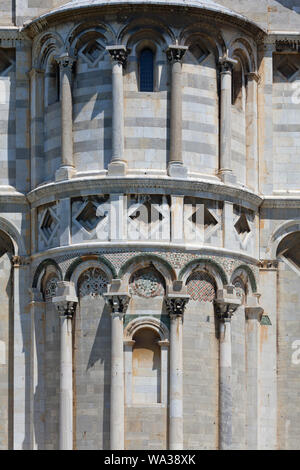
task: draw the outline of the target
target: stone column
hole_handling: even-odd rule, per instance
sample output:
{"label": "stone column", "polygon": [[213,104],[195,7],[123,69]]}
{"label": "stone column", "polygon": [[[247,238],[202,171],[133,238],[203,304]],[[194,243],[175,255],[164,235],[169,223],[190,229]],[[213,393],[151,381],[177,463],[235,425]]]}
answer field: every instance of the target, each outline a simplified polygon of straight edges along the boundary
{"label": "stone column", "polygon": [[73,283],[61,281],[57,285],[57,295],[51,300],[55,304],[60,315],[60,402],[59,425],[59,450],[73,450],[73,380],[72,339],[72,321],[78,301]]}
{"label": "stone column", "polygon": [[132,402],[132,358],[133,346],[135,345],[135,341],[133,340],[125,340],[124,343],[125,355],[124,353],[125,361],[124,359],[125,389],[125,401],[126,405],[130,405]]}
{"label": "stone column", "polygon": [[167,57],[172,66],[171,77],[171,97],[170,130],[170,153],[168,171],[169,176],[177,178],[187,178],[187,168],[183,166],[182,151],[182,66],[181,62],[188,47],[175,45],[170,45],[167,51]]}
{"label": "stone column", "polygon": [[[261,78],[258,87],[258,122],[259,144],[259,191],[264,194],[268,195],[273,193],[273,165],[274,161],[273,140],[273,57],[273,53],[275,50],[275,44],[269,43],[259,45],[258,53],[259,73]],[[269,40],[272,41],[271,37]]]}
{"label": "stone column", "polygon": [[259,450],[273,450],[277,448],[278,439],[278,435],[277,431],[278,427],[278,398],[277,394],[278,387],[277,364],[278,353],[277,310],[277,303],[278,261],[265,259],[260,261],[260,275],[259,282],[261,293],[260,303],[264,311],[263,317],[268,318],[269,323],[262,322],[260,329],[260,348],[259,352],[260,366],[260,379],[259,396],[260,406],[259,423],[258,444]]}
{"label": "stone column", "polygon": [[13,353],[9,358],[13,364],[13,369],[11,372],[13,381],[13,385],[8,402],[9,410],[13,424],[13,428],[9,434],[9,447],[15,450],[28,450],[32,449],[31,414],[30,397],[32,389],[32,383],[30,377],[32,370],[31,344],[30,313],[28,310],[28,304],[30,301],[28,289],[28,281],[30,278],[30,259],[25,256],[16,255],[11,258],[13,269],[13,314],[11,320],[11,327],[13,330]]}
{"label": "stone column", "polygon": [[263,310],[258,304],[259,295],[255,295],[247,299],[247,304],[245,308],[246,322],[246,369],[247,407],[246,436],[247,450],[259,450],[258,441],[259,417],[259,379],[260,381],[259,346],[260,324],[262,318]]}
{"label": "stone column", "polygon": [[124,450],[124,368],[123,345],[123,321],[128,305],[130,297],[127,293],[116,292],[115,285],[121,281],[114,280],[110,287],[109,292],[105,295],[106,301],[111,310],[112,320],[111,355],[111,382],[110,405],[110,446],[111,450]]}
{"label": "stone column", "polygon": [[165,341],[158,341],[158,345],[160,346],[161,352],[161,403],[166,406],[167,406],[168,400],[168,354],[169,346],[170,344],[168,340],[163,340]]}
{"label": "stone column", "polygon": [[247,169],[246,178],[247,186],[257,192],[258,190],[258,173],[259,169],[258,166],[258,87],[259,75],[253,72],[247,74],[247,91],[246,114],[246,159]]}
{"label": "stone column", "polygon": [[166,300],[166,305],[170,318],[170,376],[169,399],[169,450],[183,450],[183,365],[183,353],[182,349],[183,333],[183,320],[184,310],[190,296],[173,293],[167,295]]}
{"label": "stone column", "polygon": [[225,57],[220,59],[220,78],[221,82],[220,101],[220,168],[219,173],[221,180],[225,183],[231,183],[235,181],[232,171],[231,156],[231,134],[232,90],[232,72],[233,66],[237,63],[235,60]]}
{"label": "stone column", "polygon": [[119,45],[114,46],[108,46],[107,49],[111,57],[112,63],[112,157],[111,162],[108,167],[108,176],[125,176],[127,169],[127,163],[124,157],[124,102],[123,79],[123,69],[126,65],[128,53],[125,46]]}
{"label": "stone column", "polygon": [[60,67],[60,90],[61,112],[61,148],[62,156],[60,168],[56,172],[56,180],[58,181],[72,178],[76,172],[73,159],[73,117],[72,94],[72,71],[75,60],[67,54],[63,54],[56,59]]}
{"label": "stone column", "polygon": [[30,92],[31,114],[31,128],[30,132],[31,150],[31,189],[34,189],[41,181],[44,176],[43,171],[43,148],[44,144],[43,140],[44,120],[43,114],[44,112],[44,71],[36,69],[32,69],[29,74],[30,78]]}
{"label": "stone column", "polygon": [[240,300],[235,297],[233,286],[226,286],[225,291],[218,291],[218,297],[215,302],[216,304],[216,309],[219,320],[219,446],[220,450],[231,450],[232,446],[232,389],[231,385],[232,365],[231,321],[232,316],[240,304]]}

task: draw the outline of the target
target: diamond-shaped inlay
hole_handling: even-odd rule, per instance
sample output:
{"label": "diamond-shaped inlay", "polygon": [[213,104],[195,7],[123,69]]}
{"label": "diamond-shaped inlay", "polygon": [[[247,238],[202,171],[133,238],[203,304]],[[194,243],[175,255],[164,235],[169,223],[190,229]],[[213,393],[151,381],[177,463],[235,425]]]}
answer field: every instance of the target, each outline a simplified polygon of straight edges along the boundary
{"label": "diamond-shaped inlay", "polygon": [[218,223],[218,222],[209,210],[205,207],[204,212],[204,224],[205,230],[213,227],[217,225]]}
{"label": "diamond-shaped inlay", "polygon": [[245,214],[242,214],[239,218],[235,225],[235,229],[242,239],[244,241],[247,236],[251,231],[247,218]]}
{"label": "diamond-shaped inlay", "polygon": [[47,209],[43,217],[42,221],[40,225],[40,229],[44,236],[47,241],[50,241],[53,235],[56,230],[58,223],[57,219],[54,215],[53,213],[54,212],[49,209]]}
{"label": "diamond-shaped inlay", "polygon": [[0,50],[0,76],[2,76],[7,73],[9,72],[9,71],[12,67],[14,63],[14,60],[10,57],[9,50],[8,50],[6,54],[3,50]]}
{"label": "diamond-shaped inlay", "polygon": [[203,62],[208,56],[209,55],[209,51],[206,48],[199,44],[194,44],[196,45],[192,45],[189,49],[192,54],[198,62],[199,64]]}
{"label": "diamond-shaped inlay", "polygon": [[88,201],[84,208],[83,209],[76,218],[76,219],[88,232],[92,232],[96,227],[101,218],[97,216],[97,207],[92,201]]}
{"label": "diamond-shaped inlay", "polygon": [[105,50],[97,41],[95,41],[91,42],[82,48],[80,52],[81,57],[82,57],[87,60],[87,61],[90,65],[95,66],[101,59],[104,56]]}
{"label": "diamond-shaped inlay", "polygon": [[278,67],[278,71],[283,75],[286,80],[290,80],[293,75],[298,71],[298,67],[292,62],[289,60],[284,60]]}

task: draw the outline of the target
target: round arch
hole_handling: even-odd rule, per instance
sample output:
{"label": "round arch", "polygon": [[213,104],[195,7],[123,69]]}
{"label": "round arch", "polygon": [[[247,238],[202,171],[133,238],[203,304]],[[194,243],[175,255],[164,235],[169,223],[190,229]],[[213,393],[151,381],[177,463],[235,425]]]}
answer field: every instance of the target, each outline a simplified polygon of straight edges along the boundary
{"label": "round arch", "polygon": [[300,231],[300,220],[291,220],[281,224],[275,229],[273,233],[269,239],[266,251],[267,256],[268,254],[268,259],[275,260],[277,256],[278,247],[281,241],[288,235],[294,232]]}
{"label": "round arch", "polygon": [[129,341],[133,340],[134,335],[139,331],[143,329],[150,329],[156,332],[159,336],[161,341],[169,341],[169,331],[166,325],[157,319],[153,317],[140,317],[133,320],[125,327],[124,332],[124,341]]}
{"label": "round arch", "polygon": [[120,269],[118,274],[118,278],[123,278],[124,282],[128,284],[131,277],[134,272],[140,269],[150,267],[154,267],[163,277],[167,286],[171,286],[174,280],[176,280],[176,274],[173,268],[167,261],[160,257],[156,255],[145,255],[137,255],[128,260]]}
{"label": "round arch", "polygon": [[184,285],[191,274],[197,271],[205,271],[209,273],[214,279],[216,283],[218,290],[223,288],[226,285],[228,285],[227,277],[224,271],[219,265],[220,264],[208,259],[204,259],[198,258],[191,261],[184,266],[181,270],[179,274],[179,280],[182,280],[184,283]]}
{"label": "round arch", "polygon": [[110,281],[113,279],[117,278],[117,274],[115,269],[111,263],[105,258],[101,256],[100,257],[96,255],[92,255],[87,258],[87,257],[78,258],[73,261],[67,270],[65,275],[64,280],[69,282],[70,281],[75,282],[74,279],[78,280],[77,276],[79,277],[78,273],[82,273],[82,272],[90,267],[97,267],[103,270],[107,275]]}
{"label": "round arch", "polygon": [[252,294],[257,292],[257,285],[255,277],[253,272],[249,266],[245,265],[241,265],[235,269],[232,274],[230,279],[230,283],[232,286],[236,278],[240,277],[245,285],[249,288],[249,290],[248,294]]}
{"label": "round arch", "polygon": [[77,291],[79,281],[81,277],[84,273],[90,269],[98,269],[104,273],[107,278],[109,284],[111,282],[113,278],[113,274],[110,268],[107,264],[100,261],[101,260],[93,259],[95,260],[91,260],[83,261],[77,265],[73,271],[71,276],[69,280],[74,283],[76,289]]}
{"label": "round arch", "polygon": [[14,249],[14,254],[17,255],[22,256],[26,255],[26,253],[25,244],[23,239],[16,226],[11,222],[4,218],[0,216],[0,230],[2,230],[10,239],[13,245]]}
{"label": "round arch", "polygon": [[58,33],[54,32],[46,32],[36,38],[33,45],[32,52],[32,60],[33,66],[39,69],[45,70],[50,57],[54,55],[54,54],[59,55],[64,46],[64,42],[62,38]]}
{"label": "round arch", "polygon": [[47,270],[51,270],[51,269],[56,271],[60,282],[63,278],[61,269],[55,260],[49,259],[45,259],[47,260],[42,261],[36,269],[33,277],[32,288],[41,288],[41,281]]}
{"label": "round arch", "polygon": [[246,72],[257,72],[257,63],[253,49],[248,41],[244,38],[239,36],[232,39],[229,48],[228,52],[230,57],[234,57],[235,56],[239,57],[242,62]]}

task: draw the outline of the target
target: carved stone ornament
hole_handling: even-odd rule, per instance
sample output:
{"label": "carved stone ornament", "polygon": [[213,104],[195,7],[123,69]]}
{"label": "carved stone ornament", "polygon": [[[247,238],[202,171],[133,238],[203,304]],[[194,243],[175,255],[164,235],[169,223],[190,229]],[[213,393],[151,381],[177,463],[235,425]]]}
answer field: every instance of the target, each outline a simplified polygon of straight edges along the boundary
{"label": "carved stone ornament", "polygon": [[219,61],[220,72],[223,73],[231,73],[235,64],[237,64],[237,61],[228,57],[221,57]]}
{"label": "carved stone ornament", "polygon": [[105,294],[106,301],[111,310],[112,315],[125,315],[126,312],[129,304],[130,298],[131,297],[127,294]]}
{"label": "carved stone ornament", "polygon": [[59,65],[62,69],[67,69],[72,70],[74,64],[76,60],[76,59],[70,56],[66,53],[56,57],[56,60]]}
{"label": "carved stone ornament", "polygon": [[107,50],[109,53],[113,62],[117,62],[123,66],[124,67],[126,66],[127,60],[128,52],[125,46],[119,45],[121,46],[109,46],[108,45]]}
{"label": "carved stone ornament", "polygon": [[97,268],[90,268],[82,274],[80,281],[79,292],[79,297],[89,296],[94,297],[103,295],[103,293],[107,291],[107,287],[109,282],[103,271]]}
{"label": "carved stone ornament", "polygon": [[189,300],[189,296],[175,297],[166,297],[165,301],[168,314],[172,317],[176,316],[180,316],[183,317],[185,308]]}
{"label": "carved stone ornament", "polygon": [[188,48],[189,47],[184,46],[170,45],[166,52],[168,61],[171,62],[180,62],[183,58]]}

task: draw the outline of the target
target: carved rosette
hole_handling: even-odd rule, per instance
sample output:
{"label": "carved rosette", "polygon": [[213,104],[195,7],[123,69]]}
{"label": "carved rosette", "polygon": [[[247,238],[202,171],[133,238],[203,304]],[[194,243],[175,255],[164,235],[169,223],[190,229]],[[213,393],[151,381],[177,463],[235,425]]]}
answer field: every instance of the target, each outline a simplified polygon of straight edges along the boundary
{"label": "carved rosette", "polygon": [[103,295],[103,293],[107,291],[107,287],[109,282],[105,275],[100,269],[96,268],[90,268],[82,274],[79,284],[79,296],[82,297],[86,296],[97,297]]}
{"label": "carved rosette", "polygon": [[55,277],[53,277],[47,281],[44,292],[45,301],[47,302],[51,302],[53,297],[55,297],[56,296],[58,279]]}
{"label": "carved rosette", "polygon": [[157,275],[153,272],[143,272],[145,273],[140,273],[134,276],[131,286],[131,292],[136,295],[146,298],[152,298],[158,296],[164,296],[164,287],[161,281]]}
{"label": "carved rosette", "polygon": [[184,46],[171,45],[167,50],[166,53],[168,61],[172,63],[177,62],[181,62],[181,61],[183,58],[188,47]]}
{"label": "carved rosette", "polygon": [[125,46],[108,46],[107,49],[111,57],[111,60],[120,64],[124,67],[125,67],[127,62],[128,52]]}

